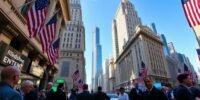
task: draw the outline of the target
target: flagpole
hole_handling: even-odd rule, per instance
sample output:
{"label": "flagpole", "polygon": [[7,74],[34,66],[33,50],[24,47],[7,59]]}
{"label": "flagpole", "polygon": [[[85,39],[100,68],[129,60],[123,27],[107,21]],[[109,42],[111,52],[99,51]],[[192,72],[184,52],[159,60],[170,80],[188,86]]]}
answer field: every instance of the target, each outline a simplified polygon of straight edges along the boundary
{"label": "flagpole", "polygon": [[194,33],[198,43],[198,44],[200,48],[200,41],[195,30],[194,31],[194,26],[192,29]]}

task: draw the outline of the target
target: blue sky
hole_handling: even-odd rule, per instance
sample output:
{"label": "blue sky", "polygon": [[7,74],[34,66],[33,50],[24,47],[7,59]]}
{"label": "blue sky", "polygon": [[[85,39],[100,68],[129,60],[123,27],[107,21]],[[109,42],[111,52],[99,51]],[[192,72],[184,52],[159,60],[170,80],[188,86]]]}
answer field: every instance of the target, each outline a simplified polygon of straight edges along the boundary
{"label": "blue sky", "polygon": [[[189,26],[184,15],[183,8],[182,10],[181,0],[130,0],[134,5],[136,10],[137,10],[139,16],[141,17],[143,25],[149,24],[153,22],[156,24],[157,29],[158,33],[163,33],[166,37],[168,42],[173,42],[176,50],[177,51],[184,54],[189,57],[189,58],[191,62],[195,67],[195,68],[199,67],[198,56],[197,58],[196,49],[198,47],[197,42],[195,38],[195,36],[192,30]],[[112,54],[112,29],[111,27],[113,18],[114,18],[116,11],[119,5],[121,0],[81,0],[82,6],[83,21],[85,26],[86,44],[86,51],[85,53],[86,63],[87,83],[91,84],[91,80],[92,50],[92,33],[94,29],[94,26],[98,26],[100,29],[100,42],[102,45],[102,62]]]}

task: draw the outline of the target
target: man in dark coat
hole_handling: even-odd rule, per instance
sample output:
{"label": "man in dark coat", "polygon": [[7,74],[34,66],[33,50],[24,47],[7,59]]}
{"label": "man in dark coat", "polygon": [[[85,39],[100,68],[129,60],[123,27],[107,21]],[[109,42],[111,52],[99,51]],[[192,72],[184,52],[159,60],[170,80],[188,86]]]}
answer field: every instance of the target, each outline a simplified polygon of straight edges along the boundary
{"label": "man in dark coat", "polygon": [[84,84],[83,87],[83,92],[81,93],[77,96],[78,98],[76,99],[81,100],[94,100],[93,96],[89,93],[88,89],[88,85],[86,84]]}
{"label": "man in dark coat", "polygon": [[183,73],[179,75],[178,76],[177,78],[180,84],[179,86],[175,91],[175,100],[195,100],[193,96],[192,91],[191,92],[190,88],[192,85],[192,80],[190,74],[186,73]]}
{"label": "man in dark coat", "polygon": [[66,100],[67,98],[66,97],[66,93],[62,91],[64,91],[64,84],[62,83],[61,82],[58,86],[58,87],[57,91],[53,94],[53,99],[51,100]]}
{"label": "man in dark coat", "polygon": [[49,82],[47,86],[47,89],[45,95],[46,93],[46,100],[52,100],[52,95],[53,97],[54,92],[52,88],[53,84],[52,82]]}
{"label": "man in dark coat", "polygon": [[142,96],[142,92],[139,88],[138,83],[135,83],[135,88],[134,88],[130,91],[129,96],[130,100],[141,100]]}
{"label": "man in dark coat", "polygon": [[69,100],[77,100],[77,96],[76,91],[75,89],[71,89],[71,94],[69,98]]}
{"label": "man in dark coat", "polygon": [[20,90],[23,90],[19,92],[21,92],[21,95],[23,95],[23,100],[37,100],[38,99],[38,95],[35,91],[34,93],[33,82],[29,80],[25,80],[27,81],[24,81],[21,88],[23,88]]}
{"label": "man in dark coat", "polygon": [[150,77],[146,77],[142,80],[144,80],[145,85],[147,89],[142,95],[142,100],[168,100],[164,93],[153,86],[153,82],[151,78]]}
{"label": "man in dark coat", "polygon": [[97,93],[94,94],[94,100],[110,100],[110,97],[107,96],[106,93],[102,92],[102,87],[99,86],[98,89]]}
{"label": "man in dark coat", "polygon": [[24,96],[24,100],[38,100],[38,94],[36,92],[32,91],[29,92],[29,93]]}

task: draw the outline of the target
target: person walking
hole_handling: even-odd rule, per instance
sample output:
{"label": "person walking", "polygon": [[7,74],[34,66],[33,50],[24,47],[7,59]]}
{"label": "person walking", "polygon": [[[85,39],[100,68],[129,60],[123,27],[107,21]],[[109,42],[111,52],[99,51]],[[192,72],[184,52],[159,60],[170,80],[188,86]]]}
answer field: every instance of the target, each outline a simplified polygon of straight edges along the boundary
{"label": "person walking", "polygon": [[33,82],[29,80],[27,80],[23,82],[22,86],[22,90],[23,100],[38,100],[38,94],[35,92],[34,91]]}
{"label": "person walking", "polygon": [[125,90],[122,86],[119,91],[120,91],[119,95],[118,100],[129,100],[129,98],[128,94],[125,93]]}
{"label": "person walking", "polygon": [[168,100],[175,100],[174,95],[174,91],[171,84],[168,84],[167,87],[168,88],[167,92],[167,96]]}
{"label": "person walking", "polygon": [[110,97],[107,96],[106,93],[102,92],[102,87],[100,86],[99,85],[98,90],[94,95],[94,100],[110,100]]}
{"label": "person walking", "polygon": [[142,98],[142,100],[168,100],[164,93],[156,88],[156,87],[153,86],[153,82],[151,78],[149,77],[144,77],[143,80],[147,89],[144,93],[143,91]]}
{"label": "person walking", "polygon": [[22,100],[22,97],[19,92],[18,92],[13,88],[16,84],[17,86],[18,80],[19,82],[21,72],[20,71],[18,68],[19,67],[13,66],[8,66],[4,68],[1,72],[1,76],[0,89],[0,100]]}
{"label": "person walking", "polygon": [[88,85],[86,84],[84,84],[83,87],[83,92],[79,94],[78,94],[77,98],[78,96],[78,100],[94,100],[94,97],[89,93],[88,89]]}
{"label": "person walking", "polygon": [[53,99],[51,100],[66,100],[67,99],[66,94],[64,91],[65,88],[63,83],[59,83],[57,91],[53,94]]}
{"label": "person walking", "polygon": [[46,100],[46,96],[45,91],[46,90],[42,89],[39,94],[38,99],[41,100]]}
{"label": "person walking", "polygon": [[69,97],[69,100],[77,100],[77,96],[76,91],[77,90],[71,89],[71,93]]}
{"label": "person walking", "polygon": [[186,73],[181,73],[183,74],[178,75],[177,80],[178,80],[180,84],[176,90],[175,91],[175,100],[195,100],[195,99],[191,90],[190,89],[191,85],[192,87],[192,80],[190,74]]}
{"label": "person walking", "polygon": [[139,88],[138,83],[135,83],[135,88],[131,89],[130,94],[129,92],[129,96],[130,100],[141,100],[142,96],[142,92]]}
{"label": "person walking", "polygon": [[48,82],[46,91],[45,95],[46,93],[46,100],[52,100],[53,98],[52,97],[54,93],[53,88],[52,90],[53,83],[52,82]]}

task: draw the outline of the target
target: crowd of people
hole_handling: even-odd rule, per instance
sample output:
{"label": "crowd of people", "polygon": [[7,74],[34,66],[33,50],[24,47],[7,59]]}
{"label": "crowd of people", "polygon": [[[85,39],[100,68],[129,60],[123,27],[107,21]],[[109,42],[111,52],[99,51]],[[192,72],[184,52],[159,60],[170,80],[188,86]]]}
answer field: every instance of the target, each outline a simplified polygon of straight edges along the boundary
{"label": "crowd of people", "polygon": [[[0,100],[110,100],[110,98],[106,93],[102,91],[102,87],[100,85],[98,88],[97,92],[93,93],[93,92],[90,93],[88,89],[88,85],[84,84],[82,88],[84,90],[80,93],[75,89],[71,89],[71,92],[69,96],[65,91],[65,85],[62,83],[58,84],[56,92],[52,90],[53,83],[51,82],[48,83],[46,89],[43,89],[39,91],[36,85],[34,85],[32,81],[28,80],[24,81],[19,89],[14,88],[18,83],[20,79],[21,72],[20,71],[17,67],[13,66],[9,66],[4,68],[1,72],[0,93]],[[193,86],[195,85],[191,78],[190,74],[188,73],[182,73],[177,76],[177,80],[178,80],[180,84],[178,87],[174,88],[169,84],[169,85],[164,86],[160,89],[156,88],[153,84],[153,80],[149,77],[148,76],[143,78],[143,79],[146,89],[147,90],[143,91],[139,88],[138,82],[134,84],[134,87],[128,94],[122,86],[117,93],[118,95],[118,100],[200,100],[200,91],[197,87]]]}

